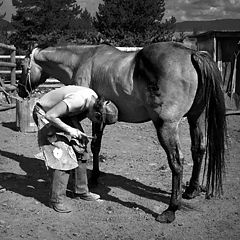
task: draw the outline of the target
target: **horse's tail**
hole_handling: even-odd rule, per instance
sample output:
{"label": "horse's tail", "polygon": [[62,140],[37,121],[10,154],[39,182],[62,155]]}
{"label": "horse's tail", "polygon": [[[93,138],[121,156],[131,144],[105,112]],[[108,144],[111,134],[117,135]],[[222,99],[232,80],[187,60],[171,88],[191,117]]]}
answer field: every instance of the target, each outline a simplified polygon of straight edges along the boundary
{"label": "horse's tail", "polygon": [[206,196],[209,197],[213,195],[221,195],[223,192],[223,187],[222,187],[225,170],[225,146],[226,128],[225,109],[225,105],[224,96],[222,88],[222,79],[221,74],[216,64],[209,55],[203,52],[196,52],[192,54],[192,61],[198,73],[199,79],[199,85],[203,88],[199,90],[201,91],[205,106],[205,114],[206,148],[205,163],[204,174],[204,178],[206,175]]}

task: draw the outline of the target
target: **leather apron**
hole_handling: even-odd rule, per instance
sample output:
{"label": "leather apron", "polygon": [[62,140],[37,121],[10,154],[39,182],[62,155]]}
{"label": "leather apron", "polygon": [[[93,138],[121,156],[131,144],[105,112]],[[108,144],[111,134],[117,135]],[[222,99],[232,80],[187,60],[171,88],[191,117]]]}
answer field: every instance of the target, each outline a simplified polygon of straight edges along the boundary
{"label": "leather apron", "polygon": [[64,170],[71,170],[78,167],[77,157],[74,151],[71,143],[72,139],[70,135],[58,130],[55,126],[51,125],[45,117],[45,112],[38,103],[34,107],[33,112],[33,116],[34,120],[38,127],[38,144],[42,152],[45,159],[46,166],[53,169]]}

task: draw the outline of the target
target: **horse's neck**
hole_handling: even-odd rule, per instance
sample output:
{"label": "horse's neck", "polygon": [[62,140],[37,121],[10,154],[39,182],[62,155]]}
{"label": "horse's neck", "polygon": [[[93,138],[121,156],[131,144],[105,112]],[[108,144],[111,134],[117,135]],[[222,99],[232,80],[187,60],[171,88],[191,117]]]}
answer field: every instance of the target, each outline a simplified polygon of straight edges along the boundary
{"label": "horse's neck", "polygon": [[64,52],[65,51],[59,51],[52,49],[45,49],[47,50],[43,50],[36,56],[35,60],[38,65],[43,69],[41,70],[50,76],[50,77],[55,78],[59,80],[65,84],[71,84],[72,77],[78,66],[78,56],[75,54],[68,51]]}

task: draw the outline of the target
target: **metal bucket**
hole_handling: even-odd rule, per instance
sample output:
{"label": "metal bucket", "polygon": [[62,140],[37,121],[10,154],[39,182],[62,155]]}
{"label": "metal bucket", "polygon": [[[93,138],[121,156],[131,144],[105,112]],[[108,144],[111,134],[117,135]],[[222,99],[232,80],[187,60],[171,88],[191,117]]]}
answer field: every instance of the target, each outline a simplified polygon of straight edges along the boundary
{"label": "metal bucket", "polygon": [[21,132],[27,133],[36,132],[38,129],[33,119],[32,112],[35,104],[39,98],[31,98],[29,99],[23,100],[21,101],[17,100],[16,103],[16,124],[18,128]]}

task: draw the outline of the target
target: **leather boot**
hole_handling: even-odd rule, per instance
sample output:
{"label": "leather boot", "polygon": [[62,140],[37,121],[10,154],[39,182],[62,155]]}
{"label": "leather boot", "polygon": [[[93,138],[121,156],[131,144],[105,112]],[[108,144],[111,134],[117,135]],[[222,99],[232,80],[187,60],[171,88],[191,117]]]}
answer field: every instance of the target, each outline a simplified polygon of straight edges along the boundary
{"label": "leather boot", "polygon": [[53,170],[52,175],[51,189],[50,196],[50,207],[54,209],[56,211],[60,213],[68,213],[72,211],[71,207],[66,204],[64,200],[65,200],[66,195],[66,191],[69,178],[69,173],[65,171],[57,170]]}
{"label": "leather boot", "polygon": [[77,162],[79,166],[75,169],[75,184],[74,188],[75,192],[75,199],[80,199],[88,201],[94,201],[100,198],[101,197],[97,194],[96,194],[89,192],[88,184],[87,171],[87,161],[81,161],[81,160]]}

